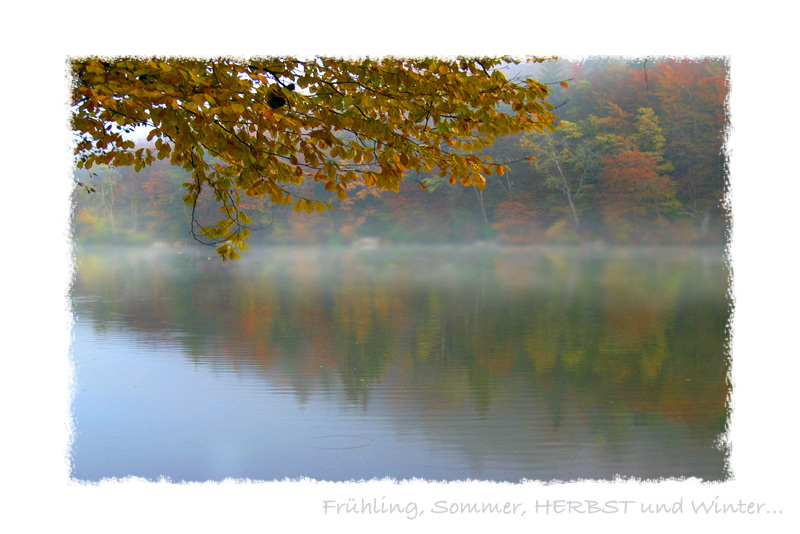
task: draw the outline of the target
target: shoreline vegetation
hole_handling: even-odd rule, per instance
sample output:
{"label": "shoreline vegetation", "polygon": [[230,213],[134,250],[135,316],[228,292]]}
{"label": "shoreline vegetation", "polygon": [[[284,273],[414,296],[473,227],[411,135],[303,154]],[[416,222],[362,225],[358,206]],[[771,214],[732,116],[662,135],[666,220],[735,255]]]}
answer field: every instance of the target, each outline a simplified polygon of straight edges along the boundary
{"label": "shoreline vegetation", "polygon": [[[725,199],[728,184],[725,145],[729,64],[720,58],[644,60],[600,58],[581,62],[553,61],[531,66],[524,74],[549,86],[548,100],[560,118],[555,132],[530,132],[500,137],[480,153],[505,166],[505,172],[487,177],[483,188],[452,185],[436,172],[407,174],[397,191],[381,191],[361,181],[349,182],[346,198],[333,198],[323,182],[305,181],[292,194],[330,203],[334,209],[318,213],[272,204],[268,197],[247,198],[241,205],[249,220],[249,245],[298,243],[366,247],[388,244],[437,243],[488,243],[505,245],[598,243],[647,245],[666,244],[726,244],[730,230],[730,215]],[[131,167],[93,167],[91,172],[75,168],[74,177],[83,187],[74,188],[73,235],[77,243],[190,244],[203,239],[197,228],[217,221],[221,211],[212,194],[198,196],[196,206],[187,206],[183,200],[189,172],[159,159],[138,172]]]}

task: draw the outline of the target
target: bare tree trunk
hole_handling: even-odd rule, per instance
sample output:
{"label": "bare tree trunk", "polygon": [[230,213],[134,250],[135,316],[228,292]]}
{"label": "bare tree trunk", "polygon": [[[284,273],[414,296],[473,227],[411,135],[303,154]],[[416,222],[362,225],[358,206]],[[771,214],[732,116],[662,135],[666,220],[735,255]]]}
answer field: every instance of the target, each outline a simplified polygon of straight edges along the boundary
{"label": "bare tree trunk", "polygon": [[112,236],[116,237],[117,233],[113,210],[114,200],[114,195],[113,184],[109,183],[109,188],[106,187],[106,182],[102,182],[100,189],[100,197],[111,227]]}
{"label": "bare tree trunk", "polygon": [[[561,161],[555,151],[555,146],[551,144],[551,155],[559,174],[561,183],[561,189],[568,201],[573,217],[575,223],[576,231],[580,229],[580,220],[574,203],[572,191],[572,185],[569,179],[564,172]],[[582,180],[578,190],[579,193],[582,186]]]}
{"label": "bare tree trunk", "polygon": [[326,214],[330,226],[331,234],[332,236],[336,234],[335,226],[334,223],[333,219],[330,214],[330,212],[326,210],[325,214]]}
{"label": "bare tree trunk", "polygon": [[484,222],[488,225],[489,223],[488,218],[486,214],[482,197],[482,191],[477,188],[474,188],[477,196],[479,205]]}
{"label": "bare tree trunk", "polygon": [[133,232],[138,232],[138,202],[134,193],[131,205],[132,221],[132,228]]}
{"label": "bare tree trunk", "polygon": [[573,217],[575,223],[576,231],[580,229],[580,221],[573,199],[568,190],[566,194],[572,213]]}

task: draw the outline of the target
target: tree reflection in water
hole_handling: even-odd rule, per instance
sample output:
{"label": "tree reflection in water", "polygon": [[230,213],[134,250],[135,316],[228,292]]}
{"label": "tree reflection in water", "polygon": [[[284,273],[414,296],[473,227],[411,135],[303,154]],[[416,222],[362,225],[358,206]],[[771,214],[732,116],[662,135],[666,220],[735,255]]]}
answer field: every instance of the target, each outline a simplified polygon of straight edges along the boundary
{"label": "tree reflection in water", "polygon": [[[583,446],[608,452],[632,439],[631,427],[653,427],[656,436],[676,427],[709,450],[726,428],[729,390],[727,273],[721,249],[466,248],[435,247],[364,251],[317,248],[281,248],[256,251],[233,265],[206,261],[203,250],[79,251],[74,290],[76,312],[87,317],[95,329],[122,328],[134,333],[140,344],[157,343],[162,334],[179,332],[180,353],[197,365],[212,366],[259,379],[291,393],[302,403],[313,397],[336,396],[368,415],[373,407],[389,413],[402,433],[424,428],[442,438],[468,416],[472,428],[492,429],[487,435],[469,437],[470,446],[478,447],[494,434],[492,447],[515,448],[527,439],[539,445],[549,435],[555,448],[567,426],[581,424]],[[717,452],[697,471],[709,478],[724,478],[724,452]],[[497,429],[507,429],[509,436],[497,437]]]}

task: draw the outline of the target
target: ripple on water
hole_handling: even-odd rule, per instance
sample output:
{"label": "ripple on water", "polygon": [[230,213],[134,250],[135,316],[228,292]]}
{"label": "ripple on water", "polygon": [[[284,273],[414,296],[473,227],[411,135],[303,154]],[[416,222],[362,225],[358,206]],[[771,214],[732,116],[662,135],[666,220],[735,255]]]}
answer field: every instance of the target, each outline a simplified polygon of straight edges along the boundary
{"label": "ripple on water", "polygon": [[369,447],[373,443],[373,439],[366,436],[350,435],[332,435],[328,436],[320,436],[311,438],[312,447],[323,450],[344,450],[357,449]]}

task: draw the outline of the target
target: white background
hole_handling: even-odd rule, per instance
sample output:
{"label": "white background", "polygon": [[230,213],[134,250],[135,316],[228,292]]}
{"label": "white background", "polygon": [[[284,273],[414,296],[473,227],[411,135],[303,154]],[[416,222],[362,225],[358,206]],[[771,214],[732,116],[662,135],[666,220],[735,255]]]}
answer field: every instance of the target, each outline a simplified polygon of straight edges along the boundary
{"label": "white background", "polygon": [[[797,316],[796,205],[798,197],[797,70],[791,53],[798,41],[786,3],[769,0],[739,7],[730,2],[674,1],[667,4],[617,1],[560,3],[419,1],[385,2],[142,2],[12,3],[4,8],[2,27],[2,182],[2,351],[0,374],[3,437],[0,441],[1,529],[8,532],[60,531],[103,532],[266,532],[310,526],[331,531],[429,531],[470,526],[513,532],[575,532],[613,527],[622,531],[683,532],[740,527],[745,531],[786,532],[798,524],[794,493],[797,468],[794,436],[797,401]],[[71,157],[67,107],[66,57],[86,55],[289,55],[523,55],[730,56],[732,69],[730,153],[732,186],[734,291],[733,356],[734,411],[731,429],[733,481],[706,486],[695,482],[538,485],[449,484],[323,484],[311,483],[181,485],[136,482],[84,485],[70,481],[68,471],[70,377],[68,288],[72,277],[68,228]],[[536,516],[530,511],[522,518],[485,518],[425,515],[413,521],[400,517],[322,516],[322,499],[383,498],[388,502],[483,501],[519,501],[529,508],[536,499],[632,500],[672,503],[683,497],[685,514],[649,517],[638,514]],[[760,515],[698,516],[690,513],[689,501],[715,499],[728,502],[747,501],[766,503]]]}

